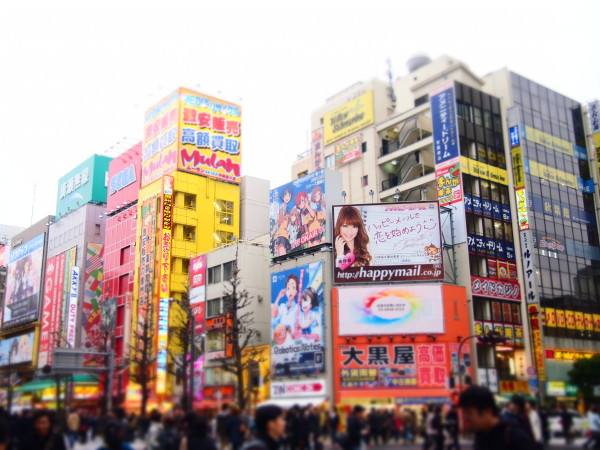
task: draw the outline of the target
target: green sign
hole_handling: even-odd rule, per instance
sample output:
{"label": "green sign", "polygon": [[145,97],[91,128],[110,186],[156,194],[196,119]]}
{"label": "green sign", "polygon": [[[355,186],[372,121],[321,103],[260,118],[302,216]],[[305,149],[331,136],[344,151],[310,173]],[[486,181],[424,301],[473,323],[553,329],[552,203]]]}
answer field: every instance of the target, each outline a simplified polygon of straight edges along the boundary
{"label": "green sign", "polygon": [[106,203],[107,199],[107,184],[109,164],[112,158],[98,155],[94,155],[60,178],[58,188],[56,216],[61,217],[71,212],[88,203],[93,202]]}

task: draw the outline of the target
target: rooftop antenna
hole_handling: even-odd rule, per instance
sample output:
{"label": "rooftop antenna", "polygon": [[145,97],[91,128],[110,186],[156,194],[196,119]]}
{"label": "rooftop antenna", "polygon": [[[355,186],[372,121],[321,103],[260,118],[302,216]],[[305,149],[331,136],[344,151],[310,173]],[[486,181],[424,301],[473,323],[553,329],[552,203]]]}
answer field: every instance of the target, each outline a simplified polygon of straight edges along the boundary
{"label": "rooftop antenna", "polygon": [[393,83],[393,77],[391,63],[391,59],[389,58],[386,60],[387,66],[388,85],[387,92],[388,96],[391,100],[392,108],[395,109],[397,99],[394,92]]}

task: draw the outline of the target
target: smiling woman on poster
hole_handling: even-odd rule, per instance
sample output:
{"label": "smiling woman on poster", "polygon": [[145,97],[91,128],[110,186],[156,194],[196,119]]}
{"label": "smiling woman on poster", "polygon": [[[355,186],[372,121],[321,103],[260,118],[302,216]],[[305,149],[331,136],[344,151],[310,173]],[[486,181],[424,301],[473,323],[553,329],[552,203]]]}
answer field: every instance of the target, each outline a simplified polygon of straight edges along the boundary
{"label": "smiling woman on poster", "polygon": [[343,269],[350,267],[370,266],[372,258],[368,250],[369,237],[365,229],[365,226],[360,213],[357,208],[350,206],[344,206],[340,209],[334,229],[335,258],[336,266]]}

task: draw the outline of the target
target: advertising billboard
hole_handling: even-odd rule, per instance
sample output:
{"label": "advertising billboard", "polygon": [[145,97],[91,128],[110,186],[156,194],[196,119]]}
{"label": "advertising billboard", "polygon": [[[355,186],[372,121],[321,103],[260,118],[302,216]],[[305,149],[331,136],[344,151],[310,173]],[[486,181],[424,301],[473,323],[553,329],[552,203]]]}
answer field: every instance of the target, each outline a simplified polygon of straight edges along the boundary
{"label": "advertising billboard", "polygon": [[0,343],[0,367],[4,366],[8,366],[16,364],[27,363],[33,361],[34,337],[35,332],[30,332],[30,333],[3,339]]}
{"label": "advertising billboard", "polygon": [[174,178],[166,174],[163,178],[162,209],[162,217],[160,257],[159,264],[160,268],[159,287],[159,297],[164,298],[169,297],[170,285],[171,259],[172,233],[172,205],[174,190]]}
{"label": "advertising billboard", "polygon": [[324,115],[323,119],[324,125],[324,134],[325,146],[334,142],[358,131],[374,123],[373,95],[373,91],[368,91],[363,94],[332,111]]}
{"label": "advertising billboard", "polygon": [[362,140],[362,134],[355,134],[339,141],[334,146],[335,161],[336,165],[342,165],[360,158],[361,154]]}
{"label": "advertising billboard", "polygon": [[338,372],[335,375],[339,380],[341,390],[353,389],[402,388],[445,388],[449,372],[448,365],[447,344],[443,343],[435,344],[381,344],[373,345],[367,344],[341,345],[336,348],[336,357],[339,362],[336,366]]}
{"label": "advertising billboard", "polygon": [[66,322],[66,339],[68,344],[71,348],[75,347],[78,304],[79,287],[80,279],[80,268],[74,265],[71,269],[69,288],[68,304]]}
{"label": "advertising billboard", "polygon": [[325,168],[324,167],[324,156],[323,133],[323,129],[321,128],[317,130],[312,132],[311,144],[312,168],[311,172]]}
{"label": "advertising billboard", "polygon": [[[100,305],[102,297],[103,271],[103,261],[104,245],[89,242],[87,246],[85,275],[84,284],[84,295],[81,314],[82,334],[81,343],[88,348],[98,348],[102,343],[102,332],[101,325],[102,311]],[[92,364],[91,358],[86,364]]]}
{"label": "advertising billboard", "polygon": [[111,161],[109,165],[108,184],[107,211],[117,210],[124,206],[137,200],[141,181],[142,147],[142,143],[140,142],[116,158]]}
{"label": "advertising billboard", "polygon": [[41,327],[38,354],[38,367],[42,368],[47,364],[52,364],[52,354],[51,350],[55,345],[57,339],[52,333],[60,332],[61,321],[62,303],[63,299],[62,295],[64,279],[65,253],[62,253],[47,260],[44,284],[44,297],[42,309]]}
{"label": "advertising billboard", "polygon": [[431,112],[432,118],[434,149],[435,162],[436,166],[449,160],[456,158],[460,155],[459,149],[458,128],[456,112],[456,107],[454,87],[454,82],[451,81],[438,88],[430,93]]}
{"label": "advertising billboard", "polygon": [[157,369],[156,392],[159,394],[164,394],[166,390],[167,366],[167,358],[169,310],[170,298],[160,298],[159,302],[158,325],[158,342],[157,365]]}
{"label": "advertising billboard", "polygon": [[3,327],[10,327],[33,321],[37,318],[42,274],[42,267],[45,237],[45,232],[11,250],[7,272],[6,281],[5,302],[3,312]]}
{"label": "advertising billboard", "polygon": [[103,301],[101,305],[101,328],[103,332],[114,333],[116,325],[117,305],[118,297],[112,297]]}
{"label": "advertising billboard", "polygon": [[6,246],[2,245],[1,247],[0,245],[0,267],[1,267],[5,266],[6,262],[5,260],[6,250]]}
{"label": "advertising billboard", "polygon": [[141,228],[140,251],[139,288],[139,304],[138,315],[145,315],[149,303],[153,296],[154,276],[154,265],[156,241],[156,233],[157,197],[153,196],[142,201],[141,210]]}
{"label": "advertising billboard", "polygon": [[189,271],[190,281],[189,280],[190,291],[189,295],[190,305],[195,318],[195,334],[199,335],[205,332],[205,311],[206,289],[206,255],[200,255],[195,257],[191,258]]}
{"label": "advertising billboard", "polygon": [[178,169],[184,171],[212,178],[237,184],[241,184],[241,107],[237,105],[186,89],[180,88],[180,102],[181,116],[179,122],[180,127]]}
{"label": "advertising billboard", "polygon": [[271,306],[272,310],[271,331],[271,372],[274,377],[303,375],[324,373],[324,311],[323,262],[319,261],[311,264],[272,274],[271,287]]}
{"label": "advertising billboard", "polygon": [[327,212],[325,170],[319,170],[270,191],[270,238],[271,258],[283,256],[327,242]]}
{"label": "advertising billboard", "polygon": [[334,283],[362,283],[428,280],[440,280],[444,278],[440,224],[439,207],[437,202],[392,203],[333,206],[334,269]]}
{"label": "advertising billboard", "polygon": [[92,201],[103,203],[107,203],[107,176],[110,162],[112,158],[105,156],[97,155],[93,155],[68,173],[59,179],[58,190],[56,216],[59,217],[65,215]]}
{"label": "advertising billboard", "polygon": [[338,314],[338,335],[343,336],[416,334],[434,333],[439,334],[444,333],[444,312],[442,288],[439,284],[428,284],[414,285],[406,284],[401,286],[379,287],[375,286],[338,288],[339,307]]}
{"label": "advertising billboard", "polygon": [[176,90],[146,111],[144,122],[144,133],[142,153],[142,166],[141,187],[145,186],[158,179],[163,175],[177,170],[177,146],[179,115],[179,90]]}

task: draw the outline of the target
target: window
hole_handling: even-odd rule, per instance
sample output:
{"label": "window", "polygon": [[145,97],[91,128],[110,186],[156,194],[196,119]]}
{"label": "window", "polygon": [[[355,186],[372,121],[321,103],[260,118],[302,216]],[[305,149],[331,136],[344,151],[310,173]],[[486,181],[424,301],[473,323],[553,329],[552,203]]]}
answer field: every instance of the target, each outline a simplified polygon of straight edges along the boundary
{"label": "window", "polygon": [[184,208],[192,209],[196,209],[196,196],[197,195],[193,194],[184,193]]}
{"label": "window", "polygon": [[219,264],[218,266],[210,267],[207,272],[208,284],[213,284],[220,283],[221,281],[221,267]]}
{"label": "window", "polygon": [[231,243],[235,241],[233,233],[221,230],[215,230],[215,233],[213,233],[213,237],[215,238],[215,247],[217,247]]}
{"label": "window", "polygon": [[361,187],[365,187],[368,186],[368,175],[365,175],[361,177]]}
{"label": "window", "polygon": [[210,352],[224,350],[224,331],[221,329],[217,330],[211,330],[206,333],[206,351]]}
{"label": "window", "polygon": [[95,235],[98,236],[99,236],[101,231],[101,227],[100,224],[95,224]]}
{"label": "window", "polygon": [[120,264],[121,266],[130,262],[132,258],[131,257],[131,251],[130,246],[126,246],[120,250]]}
{"label": "window", "polygon": [[230,201],[216,199],[214,203],[216,210],[216,215],[218,224],[230,225],[234,225],[233,218],[233,212],[234,204]]}
{"label": "window", "polygon": [[193,226],[184,225],[183,228],[183,239],[187,241],[190,241],[195,242],[195,234],[196,228],[197,227]]}
{"label": "window", "polygon": [[325,167],[327,168],[331,168],[335,166],[335,157],[332,153],[332,155],[326,156],[325,159]]}
{"label": "window", "polygon": [[482,113],[481,109],[477,107],[473,107],[473,111],[474,121],[475,125],[479,125],[479,126],[483,125]]}
{"label": "window", "polygon": [[490,111],[485,110],[483,111],[484,123],[484,127],[488,129],[492,129],[493,128],[492,121],[492,115]]}
{"label": "window", "polygon": [[129,286],[129,274],[124,274],[119,277],[118,295],[121,296],[125,294],[128,290]]}
{"label": "window", "polygon": [[305,170],[303,171],[299,173],[298,173],[297,177],[300,178],[304,177],[304,176],[308,175],[308,170]]}
{"label": "window", "polygon": [[190,259],[184,258],[182,260],[182,272],[185,274],[189,274]]}
{"label": "window", "polygon": [[426,94],[422,96],[414,100],[414,106],[417,107],[428,102],[429,100],[429,96],[430,95]]}
{"label": "window", "polygon": [[213,317],[218,316],[222,314],[222,302],[221,298],[217,298],[217,299],[208,300],[206,306],[206,317]]}
{"label": "window", "polygon": [[223,280],[226,281],[231,279],[233,272],[234,262],[232,261],[228,262],[223,265]]}
{"label": "window", "polygon": [[362,142],[361,147],[362,153],[366,153],[367,151],[367,144],[366,142]]}

